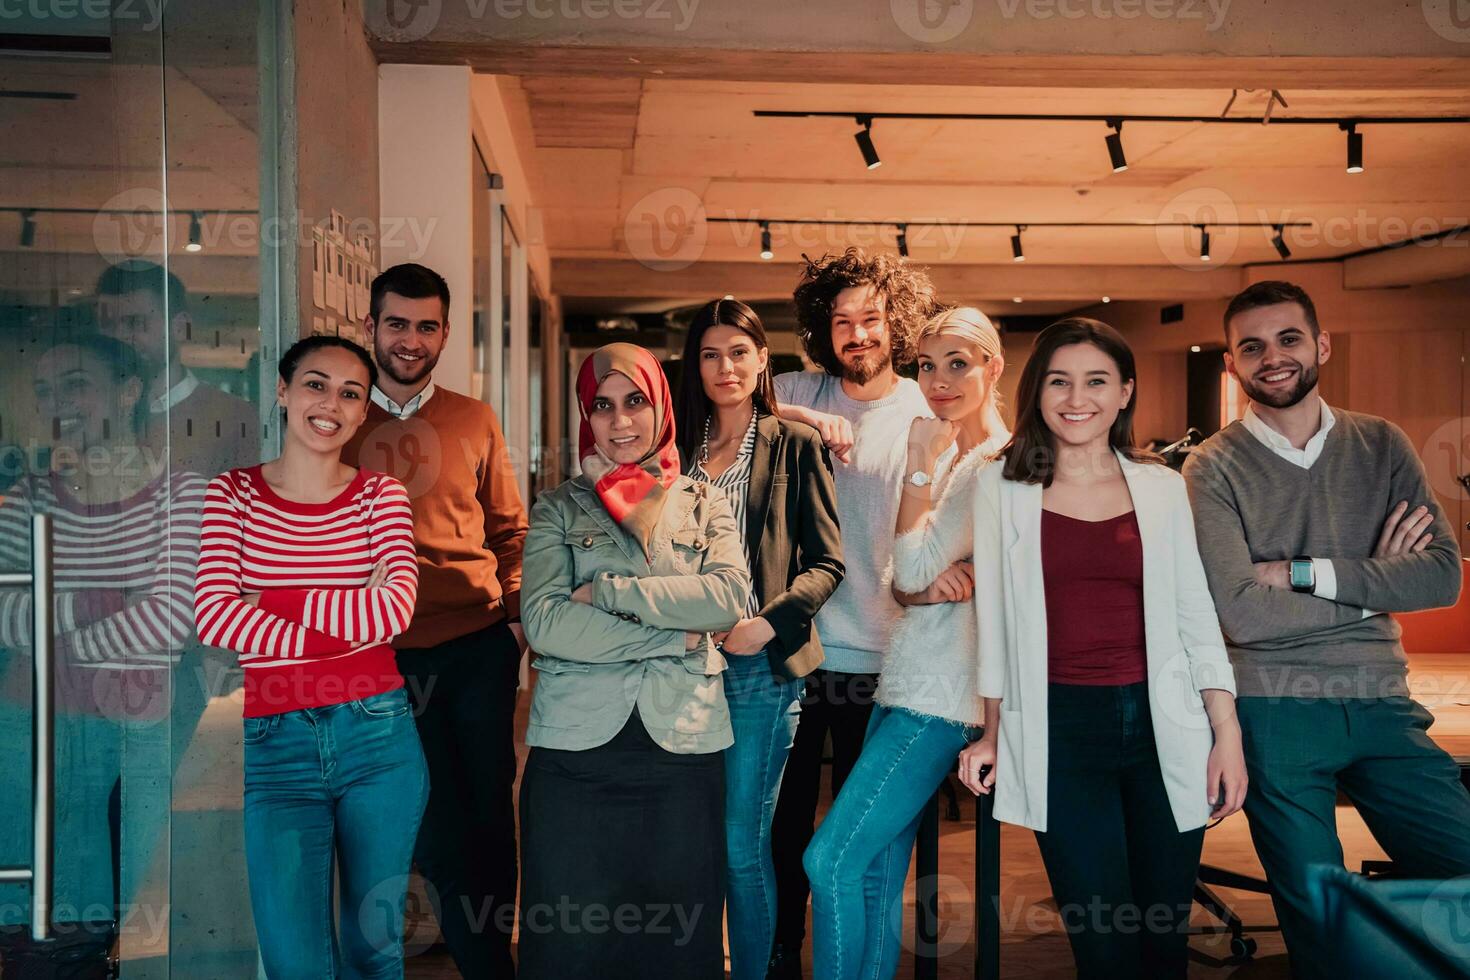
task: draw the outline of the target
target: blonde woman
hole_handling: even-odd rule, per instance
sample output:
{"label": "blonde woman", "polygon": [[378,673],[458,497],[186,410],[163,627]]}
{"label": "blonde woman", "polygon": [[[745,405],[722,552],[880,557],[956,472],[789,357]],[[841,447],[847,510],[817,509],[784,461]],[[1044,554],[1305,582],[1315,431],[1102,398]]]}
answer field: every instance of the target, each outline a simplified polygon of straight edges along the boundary
{"label": "blonde woman", "polygon": [[971,564],[973,493],[980,471],[1010,437],[997,408],[995,387],[1004,366],[999,334],[979,310],[958,307],[926,322],[918,337],[919,384],[934,416],[914,419],[909,430],[907,466],[893,549],[892,589],[904,609],[887,653],[862,753],[803,858],[813,895],[813,974],[824,978],[892,977],[900,954],[901,898],[920,813],[968,743],[978,737],[984,707],[977,695],[976,630]]}

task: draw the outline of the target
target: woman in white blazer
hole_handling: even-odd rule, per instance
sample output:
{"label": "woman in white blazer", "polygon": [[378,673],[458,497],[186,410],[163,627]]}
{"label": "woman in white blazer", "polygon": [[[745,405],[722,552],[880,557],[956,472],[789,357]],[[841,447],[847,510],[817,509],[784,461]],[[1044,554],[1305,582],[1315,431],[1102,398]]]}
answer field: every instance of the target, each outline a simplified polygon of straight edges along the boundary
{"label": "woman in white blazer", "polygon": [[960,778],[975,792],[995,792],[995,817],[1034,830],[1081,977],[1185,977],[1187,958],[1187,924],[1205,824],[1241,808],[1247,783],[1234,699],[1234,679],[1196,545],[1183,478],[1131,444],[1136,375],[1133,354],[1117,331],[1099,321],[1068,317],[1041,332],[1018,385],[1015,436],[1001,455],[1005,462],[982,470],[974,501],[974,555],[980,694],[985,700],[985,732],[960,757]]}

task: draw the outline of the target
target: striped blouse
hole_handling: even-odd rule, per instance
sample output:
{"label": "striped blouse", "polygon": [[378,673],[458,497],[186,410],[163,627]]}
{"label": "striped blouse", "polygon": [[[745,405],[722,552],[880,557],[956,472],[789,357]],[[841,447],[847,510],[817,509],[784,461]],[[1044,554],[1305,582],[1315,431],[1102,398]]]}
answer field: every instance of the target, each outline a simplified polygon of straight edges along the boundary
{"label": "striped blouse", "polygon": [[[724,492],[730,504],[736,525],[740,532],[745,554],[749,555],[751,550],[746,540],[747,526],[746,521],[747,505],[754,449],[757,436],[757,413],[753,412],[749,425],[738,450],[735,461],[717,478],[710,477],[697,457],[690,471],[691,477],[708,483]],[[749,590],[747,604],[747,618],[755,618],[759,613],[759,601],[754,588]]]}
{"label": "striped blouse", "polygon": [[[401,482],[382,474],[361,469],[345,490],[328,503],[308,504],[285,500],[270,490],[258,466],[228,472],[212,480],[206,493],[194,603],[199,635],[204,643],[235,651],[245,669],[245,716],[252,717],[357,700],[399,688],[403,683],[389,642],[409,625],[416,600],[418,571],[409,498]],[[379,588],[364,588],[378,562],[386,561],[387,578]],[[258,606],[242,601],[245,593],[260,593]]]}
{"label": "striped blouse", "polygon": [[[205,480],[189,472],[159,478],[127,500],[93,505],[74,498],[56,474],[29,475],[0,499],[0,567],[10,570],[29,567],[31,550],[30,515],[37,511],[51,513],[53,521],[55,661],[56,700],[61,711],[150,720],[168,711],[168,675],[194,634],[191,598]],[[0,587],[0,647],[29,652],[32,642],[32,594],[30,588]],[[0,669],[0,696],[12,701],[30,699],[30,664],[16,658]]]}

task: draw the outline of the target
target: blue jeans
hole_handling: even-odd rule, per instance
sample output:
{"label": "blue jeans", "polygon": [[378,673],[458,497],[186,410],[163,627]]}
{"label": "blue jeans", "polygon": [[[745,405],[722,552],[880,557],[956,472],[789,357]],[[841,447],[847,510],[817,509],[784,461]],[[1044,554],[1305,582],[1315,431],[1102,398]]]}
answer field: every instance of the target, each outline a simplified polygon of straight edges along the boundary
{"label": "blue jeans", "polygon": [[[244,826],[252,908],[264,967],[269,980],[402,978],[402,917],[414,844],[428,791],[427,770],[404,688],[327,707],[304,709],[244,720]],[[332,913],[334,853],[340,861],[339,921],[334,935]]]}
{"label": "blue jeans", "polygon": [[763,980],[773,946],[776,918],[776,882],[771,847],[771,828],[778,788],[793,741],[799,713],[802,682],[779,680],[772,675],[765,652],[753,655],[726,654],[725,690],[734,730],[734,745],[725,751],[725,820],[727,860],[727,910],[732,980]]}
{"label": "blue jeans", "polygon": [[804,856],[804,866],[811,884],[813,917],[813,975],[828,980],[885,980],[895,975],[901,950],[902,895],[921,814],[962,750],[981,729],[875,703],[861,755]]}

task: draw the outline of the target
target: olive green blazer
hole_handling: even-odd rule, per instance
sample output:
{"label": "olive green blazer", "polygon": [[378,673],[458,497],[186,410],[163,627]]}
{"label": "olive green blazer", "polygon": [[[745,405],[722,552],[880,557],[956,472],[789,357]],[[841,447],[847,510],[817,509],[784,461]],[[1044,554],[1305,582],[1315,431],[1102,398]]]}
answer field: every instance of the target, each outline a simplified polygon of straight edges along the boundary
{"label": "olive green blazer", "polygon": [[[608,515],[585,474],[541,495],[532,509],[530,530],[525,540],[522,592],[522,620],[537,672],[526,744],[562,750],[585,750],[607,743],[626,724],[635,707],[650,736],[669,752],[690,754],[720,751],[732,744],[733,736],[721,675],[726,663],[707,635],[731,628],[744,614],[750,582],[740,537],[727,500],[704,484],[682,476],[672,485],[652,538],[651,557]],[[572,591],[593,582],[593,604],[572,602]],[[688,632],[707,634],[698,649],[686,651]]]}

